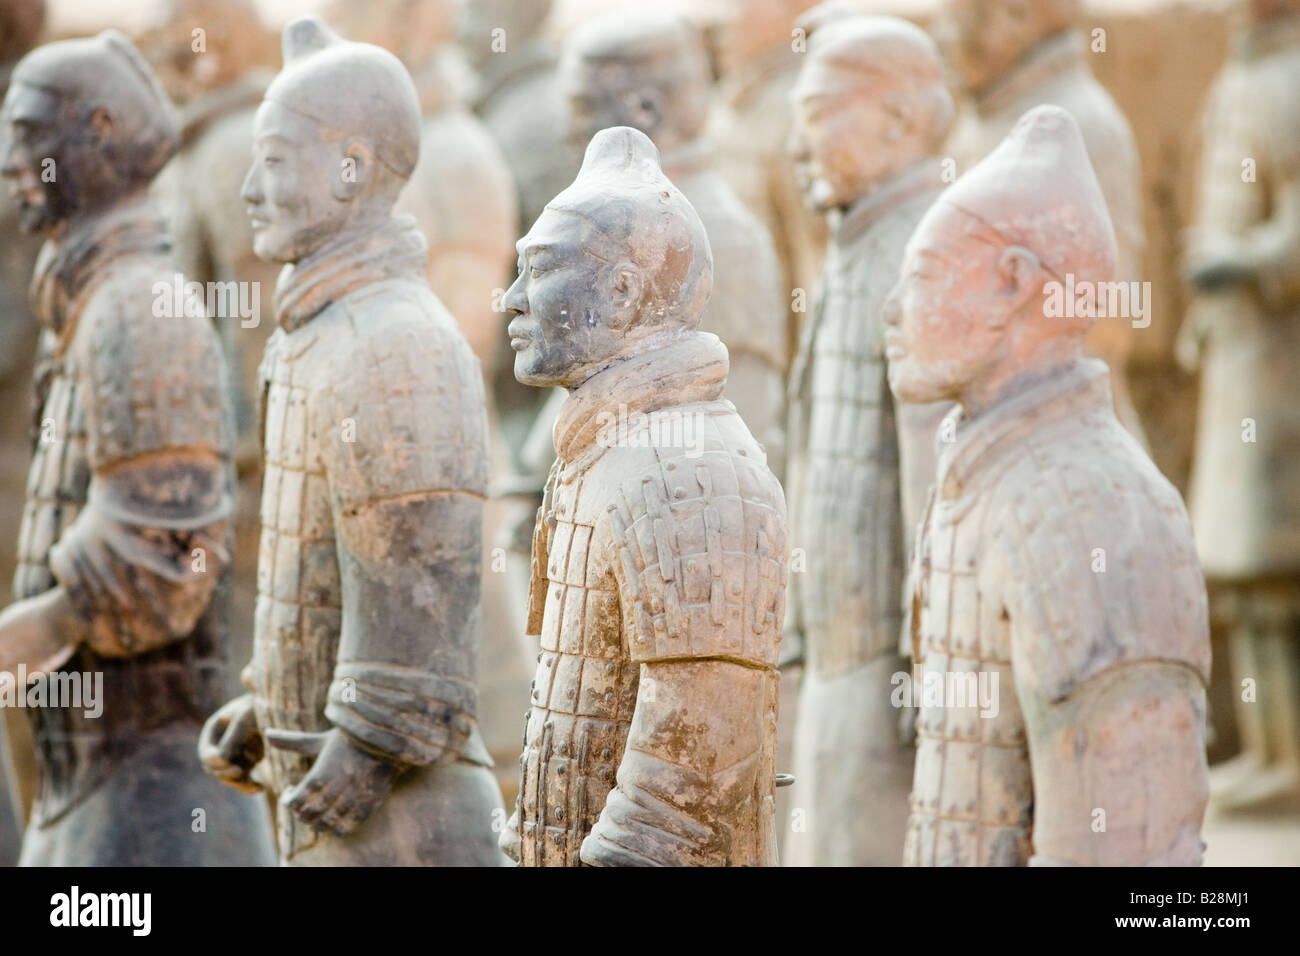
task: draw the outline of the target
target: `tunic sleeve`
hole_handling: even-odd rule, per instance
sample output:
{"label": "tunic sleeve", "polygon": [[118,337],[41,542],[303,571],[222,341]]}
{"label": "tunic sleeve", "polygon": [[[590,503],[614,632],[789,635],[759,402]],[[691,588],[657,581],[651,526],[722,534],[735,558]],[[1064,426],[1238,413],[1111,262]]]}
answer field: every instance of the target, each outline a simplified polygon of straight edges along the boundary
{"label": "tunic sleeve", "polygon": [[86,505],[51,551],[51,569],[77,611],[91,626],[90,646],[104,656],[127,656],[146,652],[188,635],[208,605],[220,575],[229,560],[227,547],[232,500],[229,491],[228,434],[222,359],[213,326],[202,316],[156,317],[139,289],[150,289],[153,271],[127,268],[99,288],[87,304],[68,354],[87,421],[87,455],[91,474]]}

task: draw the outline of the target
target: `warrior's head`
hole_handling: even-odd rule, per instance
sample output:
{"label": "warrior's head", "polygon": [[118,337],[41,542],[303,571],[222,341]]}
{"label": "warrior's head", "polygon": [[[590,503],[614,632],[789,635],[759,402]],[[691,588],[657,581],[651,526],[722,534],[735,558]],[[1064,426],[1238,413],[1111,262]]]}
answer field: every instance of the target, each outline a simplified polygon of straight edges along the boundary
{"label": "warrior's head", "polygon": [[921,220],[906,249],[899,279],[884,308],[890,383],[897,398],[907,402],[960,401],[968,410],[982,408],[1015,378],[1038,367],[1045,371],[1081,354],[1084,336],[1093,319],[1085,310],[1049,308],[1049,300],[1066,289],[1092,287],[1111,280],[1117,257],[1116,241],[1108,211],[1075,119],[1059,106],[1039,106],[1026,113],[997,148],[943,193]]}
{"label": "warrior's head", "polygon": [[1080,17],[1080,0],[947,0],[944,12],[934,26],[934,33],[962,84],[969,91],[977,94],[986,89],[1029,50],[1047,37],[1075,27]]}
{"label": "warrior's head", "polygon": [[670,150],[699,138],[707,118],[712,80],[707,54],[700,36],[684,19],[665,13],[621,13],[604,16],[579,27],[566,44],[559,68],[559,85],[569,106],[571,135],[584,146],[597,131],[616,126],[628,126],[646,133],[661,150]]}
{"label": "warrior's head", "polygon": [[712,288],[712,258],[704,228],[696,211],[660,170],[657,150],[645,135],[631,128],[618,127],[601,131],[592,139],[575,182],[548,204],[527,235],[518,242],[519,275],[506,294],[503,305],[514,315],[509,325],[517,380],[528,385],[576,387],[596,372],[634,354],[696,329]]}
{"label": "warrior's head", "polygon": [[283,31],[284,67],[268,89],[255,117],[253,159],[242,190],[254,231],[254,250],[260,258],[281,262],[298,262],[341,233],[364,232],[388,219],[395,201],[414,169],[418,156],[421,119],[417,95],[409,74],[394,55],[376,46],[340,40],[318,17],[303,17],[290,22]]}
{"label": "warrior's head", "polygon": [[54,235],[69,221],[90,216],[130,194],[144,189],[178,146],[178,127],[174,108],[142,57],[122,34],[110,29],[95,37],[50,43],[31,52],[15,66],[4,102],[2,118],[10,138],[0,169],[18,203],[22,231]]}
{"label": "warrior's head", "polygon": [[947,135],[953,116],[953,103],[945,84],[937,46],[921,29],[902,19],[878,16],[850,16],[820,25],[810,38],[807,56],[791,95],[794,111],[790,148],[800,183],[809,205],[818,211],[845,208],[921,159],[935,155]]}

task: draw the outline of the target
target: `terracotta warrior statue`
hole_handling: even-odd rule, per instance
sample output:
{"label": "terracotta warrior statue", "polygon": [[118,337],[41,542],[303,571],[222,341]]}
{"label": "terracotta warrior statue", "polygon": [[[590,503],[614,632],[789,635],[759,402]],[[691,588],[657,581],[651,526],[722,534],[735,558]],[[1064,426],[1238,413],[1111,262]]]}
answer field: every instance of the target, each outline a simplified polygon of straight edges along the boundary
{"label": "terracotta warrior statue", "polygon": [[264,489],[254,658],[243,674],[250,693],[225,705],[205,725],[198,750],[209,772],[239,790],[265,789],[276,800],[280,860],[289,865],[490,865],[500,861],[492,819],[505,817],[476,723],[482,500],[486,485],[486,428],[481,374],[469,346],[424,279],[427,246],[411,220],[390,213],[419,156],[420,116],[416,88],[398,59],[376,46],[341,41],[315,16],[290,21],[283,34],[285,67],[269,87],[256,117],[254,159],[243,188],[259,256],[288,264],[276,289],[276,323],[263,363]]}
{"label": "terracotta warrior statue", "polygon": [[1243,753],[1213,773],[1211,791],[1216,805],[1228,809],[1273,810],[1300,807],[1300,423],[1294,411],[1294,388],[1300,374],[1300,115],[1295,92],[1300,75],[1300,4],[1294,0],[1250,0],[1230,60],[1212,88],[1203,122],[1203,153],[1198,208],[1184,266],[1194,296],[1179,342],[1186,365],[1201,367],[1200,416],[1190,498],[1202,564],[1209,579],[1216,620],[1222,620],[1230,635],[1230,668]]}
{"label": "terracotta warrior statue", "polygon": [[[29,408],[32,369],[39,324],[29,304],[27,292],[41,236],[21,234],[18,228],[18,206],[5,195],[0,197],[0,282],[0,403],[6,408],[19,410]],[[27,718],[14,707],[0,711],[0,867],[15,864],[21,844],[24,795],[30,795],[34,774]],[[4,416],[0,430],[0,459],[14,465],[0,472],[0,580],[12,580],[16,557],[14,551],[27,475],[23,466],[31,450],[31,417],[21,413]],[[20,58],[35,44],[44,23],[45,0],[11,0],[0,5],[0,101],[7,90],[11,71]],[[7,148],[7,132],[0,124],[0,156]]]}
{"label": "terracotta warrior statue", "polygon": [[520,275],[505,297],[517,378],[538,387],[564,387],[569,394],[555,426],[556,458],[536,524],[528,624],[541,646],[526,724],[521,793],[501,844],[522,865],[773,865],[776,861],[774,807],[778,653],[784,607],[787,550],[784,496],[758,445],[722,391],[728,368],[727,350],[714,335],[697,331],[712,285],[712,262],[702,220],[660,169],[654,144],[636,129],[617,127],[595,134],[575,183],[554,199],[518,246]]}
{"label": "terracotta warrior statue", "polygon": [[898,689],[918,704],[916,768],[904,856],[909,865],[1197,865],[1203,852],[1200,830],[1207,797],[1204,733],[1209,647],[1205,589],[1184,504],[1113,412],[1107,366],[1083,355],[1089,316],[1055,309],[1047,301],[1068,273],[1087,283],[1107,282],[1114,273],[1118,245],[1078,123],[1060,106],[1032,108],[993,152],[948,188],[925,215],[907,247],[898,284],[885,307],[890,387],[901,401],[955,401],[952,443],[940,442],[936,480],[919,533],[912,593],[915,676]]}
{"label": "terracotta warrior statue", "polygon": [[770,232],[781,267],[780,284],[786,307],[787,359],[793,358],[826,241],[824,224],[804,205],[787,145],[791,130],[789,95],[806,55],[806,29],[796,26],[797,18],[816,0],[718,0],[708,6],[718,13],[706,32],[719,78],[708,128],[708,138],[717,151],[717,170]]}
{"label": "terracotta warrior statue", "polygon": [[[1094,76],[1088,63],[1088,40],[1080,29],[1080,0],[946,0],[945,14],[936,24],[936,33],[970,102],[960,113],[946,149],[956,163],[956,173],[963,174],[998,144],[1025,111],[1038,104],[1053,104],[1069,110],[1078,123],[1106,200],[1118,243],[1117,281],[1137,281],[1141,275],[1145,236],[1142,218],[1140,164],[1133,133],[1123,113]],[[1130,399],[1126,368],[1136,333],[1131,316],[1099,317],[1088,337],[1089,353],[1107,360],[1118,415],[1126,428],[1145,444],[1144,432]]]}
{"label": "terracotta warrior statue", "polygon": [[895,281],[907,239],[943,186],[938,153],[954,113],[936,46],[920,28],[898,18],[857,16],[820,28],[811,39],[803,70],[793,91],[795,160],[809,203],[831,220],[831,238],[818,296],[804,329],[792,386],[792,461],[790,481],[794,546],[807,555],[807,569],[791,575],[794,614],[786,627],[803,638],[805,659],[796,730],[792,805],[803,818],[792,817],[782,861],[790,865],[896,865],[900,859],[912,776],[912,747],[900,738],[900,711],[891,704],[891,676],[906,668],[898,650],[904,561],[900,455],[904,414],[920,415],[914,447],[933,449],[938,420],[951,405],[895,405],[886,377],[881,309]]}
{"label": "terracotta warrior statue", "polygon": [[662,172],[684,195],[704,224],[713,258],[713,290],[700,327],[720,337],[730,356],[727,393],[756,439],[765,447],[770,468],[781,477],[785,456],[786,297],[780,286],[778,259],[768,233],[713,168],[713,152],[703,136],[712,86],[707,53],[696,31],[686,21],[667,13],[622,12],[591,20],[573,32],[565,47],[560,66],[560,86],[569,107],[571,133],[584,145],[598,130],[620,125],[642,130],[660,150]]}
{"label": "terracotta warrior statue", "polygon": [[177,148],[178,130],[172,106],[143,59],[121,34],[110,30],[96,37],[49,44],[25,56],[12,73],[2,112],[9,143],[0,168],[18,202],[21,229],[46,236],[32,284],[32,299],[43,327],[37,425],[14,589],[16,601],[0,617],[0,682],[25,695],[38,759],[37,790],[20,862],[30,865],[246,865],[271,862],[268,819],[260,803],[214,785],[193,755],[201,719],[225,694],[225,623],[233,481],[225,368],[215,330],[196,303],[169,303],[157,294],[179,278],[164,223],[145,198],[150,181]]}

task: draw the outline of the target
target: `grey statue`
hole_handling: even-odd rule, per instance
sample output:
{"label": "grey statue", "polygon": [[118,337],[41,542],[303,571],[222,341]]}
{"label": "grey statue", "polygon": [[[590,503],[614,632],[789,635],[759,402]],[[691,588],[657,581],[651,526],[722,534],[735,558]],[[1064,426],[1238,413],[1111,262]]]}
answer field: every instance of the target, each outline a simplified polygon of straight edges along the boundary
{"label": "grey statue", "polygon": [[276,323],[262,366],[264,465],[261,545],[253,659],[243,674],[249,691],[209,718],[199,746],[207,770],[239,790],[265,789],[276,802],[280,861],[290,865],[491,865],[501,861],[492,824],[503,819],[502,801],[476,721],[482,506],[487,476],[485,407],[480,369],[463,335],[425,281],[426,242],[409,217],[393,218],[392,207],[418,160],[421,122],[416,87],[398,59],[377,46],[342,41],[315,16],[290,21],[283,33],[285,67],[269,87],[255,119],[254,160],[243,187],[258,256],[287,263],[276,290]]}
{"label": "grey statue", "polygon": [[[39,423],[22,526],[14,603],[0,617],[0,678],[46,698],[43,706],[28,706],[38,758],[37,790],[20,862],[31,865],[245,865],[270,862],[268,819],[260,803],[213,785],[193,754],[202,716],[224,696],[226,592],[232,506],[231,425],[224,364],[216,333],[202,311],[159,296],[179,280],[166,228],[145,198],[150,182],[176,149],[179,134],[172,106],[145,62],[123,36],[111,30],[96,37],[49,44],[25,56],[14,70],[2,112],[10,141],[0,169],[19,201],[21,228],[46,236],[31,290],[43,329],[41,357],[48,371],[38,380]],[[87,683],[102,688],[96,707],[86,707]],[[81,707],[64,697],[81,685]]]}

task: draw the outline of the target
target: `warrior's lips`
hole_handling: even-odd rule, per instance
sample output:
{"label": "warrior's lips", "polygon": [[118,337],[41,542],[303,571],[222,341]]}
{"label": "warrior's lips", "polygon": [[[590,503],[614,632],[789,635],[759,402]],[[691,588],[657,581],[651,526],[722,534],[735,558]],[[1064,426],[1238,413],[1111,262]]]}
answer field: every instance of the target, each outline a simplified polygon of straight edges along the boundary
{"label": "warrior's lips", "polygon": [[891,328],[886,330],[884,337],[885,351],[885,355],[888,360],[895,361],[900,360],[906,356],[906,351],[899,342],[899,335]]}
{"label": "warrior's lips", "polygon": [[529,347],[532,343],[532,339],[526,336],[512,335],[510,342],[511,348],[516,351],[522,351]]}

